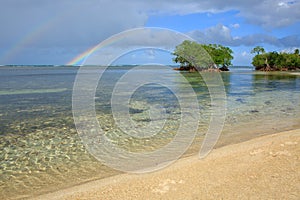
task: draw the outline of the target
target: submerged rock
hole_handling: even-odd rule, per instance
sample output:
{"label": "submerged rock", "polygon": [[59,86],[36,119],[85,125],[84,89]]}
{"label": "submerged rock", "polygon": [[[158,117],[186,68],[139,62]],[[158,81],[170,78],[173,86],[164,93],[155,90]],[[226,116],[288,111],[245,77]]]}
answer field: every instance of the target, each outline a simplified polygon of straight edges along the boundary
{"label": "submerged rock", "polygon": [[271,103],[271,101],[266,101],[264,102],[266,105],[270,105]]}
{"label": "submerged rock", "polygon": [[241,103],[245,103],[244,99],[241,98],[237,98],[236,101]]}

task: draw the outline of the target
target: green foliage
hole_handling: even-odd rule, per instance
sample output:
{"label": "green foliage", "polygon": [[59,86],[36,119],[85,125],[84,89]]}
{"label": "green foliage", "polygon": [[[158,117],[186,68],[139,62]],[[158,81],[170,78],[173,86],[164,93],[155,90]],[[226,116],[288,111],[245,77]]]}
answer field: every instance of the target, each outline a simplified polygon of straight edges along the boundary
{"label": "green foliage", "polygon": [[265,62],[266,58],[267,58],[265,54],[261,54],[263,55],[257,55],[253,58],[252,63],[252,65],[256,67],[257,68],[261,68],[265,66]]}
{"label": "green foliage", "polygon": [[201,68],[207,66],[207,63],[209,63],[209,61],[205,55],[206,52],[204,50],[198,43],[191,41],[185,40],[184,42],[177,46],[173,54],[173,55],[177,56],[173,60],[177,63],[181,63],[182,66],[189,68],[195,67],[197,68]]}
{"label": "green foliage", "polygon": [[210,45],[201,45],[208,53],[211,57],[214,63],[215,64],[219,66],[219,65],[224,66],[229,66],[233,64],[231,62],[233,58],[233,55],[232,57],[233,52],[230,48],[222,46],[223,45],[212,44],[208,44]]}
{"label": "green foliage", "polygon": [[255,54],[259,55],[260,53],[264,54],[262,53],[266,53],[265,52],[264,48],[260,46],[256,46],[256,47],[252,49],[251,53],[254,54]]}
{"label": "green foliage", "polygon": [[256,70],[271,71],[293,70],[295,70],[300,69],[300,59],[299,50],[296,49],[294,53],[283,53],[273,52],[258,54],[255,55],[252,61],[253,66],[255,66]]}
{"label": "green foliage", "polygon": [[183,68],[188,70],[195,69],[199,70],[211,68],[217,68],[219,65],[228,67],[227,66],[231,65],[232,56],[233,52],[230,48],[220,45],[212,44],[207,45],[201,44],[192,41],[185,40],[181,44],[177,46],[173,54],[175,55],[174,62],[180,63]]}

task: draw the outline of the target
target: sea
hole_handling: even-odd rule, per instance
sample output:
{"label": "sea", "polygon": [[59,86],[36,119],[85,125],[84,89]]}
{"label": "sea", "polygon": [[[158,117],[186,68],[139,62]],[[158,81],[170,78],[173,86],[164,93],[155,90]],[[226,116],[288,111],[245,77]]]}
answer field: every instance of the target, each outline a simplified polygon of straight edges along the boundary
{"label": "sea", "polygon": [[[94,93],[92,105],[86,105],[86,109],[93,105],[95,111],[94,115],[102,134],[106,136],[110,143],[127,152],[131,152],[130,156],[144,152],[149,153],[163,148],[186,132],[180,127],[184,123],[192,123],[190,127],[196,127],[196,131],[187,147],[177,158],[200,154],[198,153],[212,122],[214,106],[226,106],[222,111],[220,121],[213,121],[221,128],[216,143],[211,148],[218,148],[222,146],[245,141],[262,135],[271,134],[287,130],[300,128],[300,74],[295,72],[256,72],[252,67],[236,66],[231,67],[229,72],[203,72],[219,74],[219,82],[210,86],[200,73],[192,73],[173,70],[172,67],[154,66],[149,67],[125,66],[95,67],[89,66],[90,70],[82,70],[86,66],[0,66],[0,199],[24,199],[74,186],[94,180],[103,179],[123,173],[122,165],[112,165],[108,160],[113,157],[112,149],[105,149],[99,157],[90,145],[97,145],[98,136],[88,145],[82,131],[81,116],[73,116],[78,112],[74,112],[74,104],[74,92],[79,74],[83,75],[99,73],[99,80],[95,79]],[[213,101],[212,95],[215,87],[223,89],[224,95],[217,98],[224,104],[216,105]],[[190,110],[184,110],[183,106],[189,107],[191,100],[196,100],[197,108],[194,113]],[[193,117],[197,120],[187,122],[182,116]],[[177,152],[176,146],[168,149],[169,153]],[[126,154],[122,154],[126,160],[133,157],[126,158]],[[131,82],[138,84],[133,87]],[[138,127],[139,131],[131,130]],[[122,98],[123,93],[127,100]],[[118,163],[118,158],[113,161]]]}

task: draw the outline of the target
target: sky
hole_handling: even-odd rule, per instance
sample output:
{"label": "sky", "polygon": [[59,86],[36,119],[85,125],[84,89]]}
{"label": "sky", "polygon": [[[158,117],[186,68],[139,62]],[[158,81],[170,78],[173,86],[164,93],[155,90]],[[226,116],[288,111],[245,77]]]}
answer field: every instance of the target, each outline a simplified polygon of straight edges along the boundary
{"label": "sky", "polygon": [[[215,43],[230,47],[234,52],[233,65],[251,65],[252,56],[251,49],[258,45],[264,47],[266,51],[291,52],[300,47],[300,0],[226,0],[125,0],[13,0],[0,0],[0,65],[37,65],[41,64],[52,65],[60,65],[69,64],[81,55],[99,44],[124,31],[136,28],[153,27],[158,27],[181,33],[200,43]],[[102,53],[115,52],[123,52],[124,44],[131,45],[151,46],[153,48],[161,49],[168,40],[168,35],[161,34],[138,36],[129,39],[124,36],[106,46],[101,46]],[[172,64],[171,48],[166,50],[171,52],[158,50],[145,49],[138,52],[128,52],[124,55],[121,53],[119,59],[113,63],[122,64],[136,64],[142,62],[149,62],[167,64]],[[153,37],[147,41],[152,43],[145,43],[145,36]]]}

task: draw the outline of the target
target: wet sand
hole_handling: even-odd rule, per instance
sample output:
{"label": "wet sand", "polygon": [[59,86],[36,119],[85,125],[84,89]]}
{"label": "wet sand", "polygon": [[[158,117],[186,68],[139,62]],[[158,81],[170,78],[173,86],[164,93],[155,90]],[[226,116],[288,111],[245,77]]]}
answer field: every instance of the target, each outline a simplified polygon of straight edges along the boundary
{"label": "wet sand", "polygon": [[94,181],[55,192],[36,197],[34,199],[108,199],[300,199],[300,129],[296,130],[288,131],[260,137],[241,143],[225,146],[214,150],[205,158],[201,160],[196,156],[181,159],[176,162],[167,168],[156,172],[138,175],[134,174],[123,174],[104,179]]}

